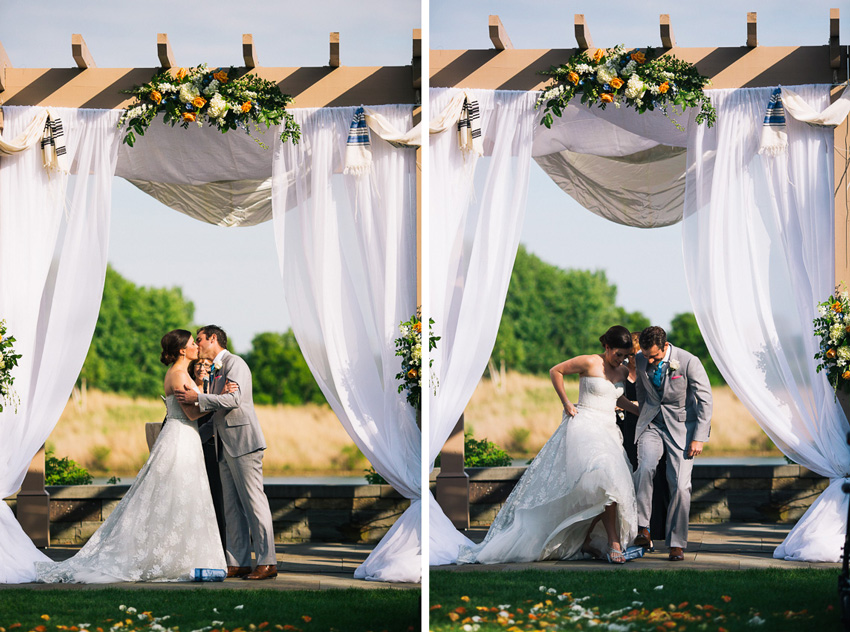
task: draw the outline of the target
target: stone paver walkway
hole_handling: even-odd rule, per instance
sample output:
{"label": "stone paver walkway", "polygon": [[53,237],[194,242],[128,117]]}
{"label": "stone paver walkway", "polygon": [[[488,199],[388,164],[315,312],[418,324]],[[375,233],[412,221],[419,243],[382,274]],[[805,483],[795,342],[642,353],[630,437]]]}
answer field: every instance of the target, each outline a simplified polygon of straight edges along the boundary
{"label": "stone paver walkway", "polygon": [[[276,545],[279,575],[275,580],[247,581],[239,579],[229,579],[222,582],[130,582],[126,583],[85,585],[77,584],[46,584],[0,585],[0,589],[28,587],[35,589],[89,589],[107,587],[158,589],[234,589],[238,590],[253,589],[278,590],[317,590],[354,588],[365,589],[418,589],[421,584],[379,582],[354,579],[353,572],[366,558],[374,547],[369,545],[326,543]],[[72,556],[80,547],[58,546],[46,549],[45,553],[53,560],[60,561]]]}
{"label": "stone paver walkway", "polygon": [[[690,524],[689,541],[683,562],[669,562],[664,540],[654,541],[656,552],[627,563],[620,568],[631,570],[739,570],[757,568],[794,568],[807,567],[840,569],[840,563],[832,564],[799,562],[773,558],[773,552],[786,536],[793,525],[725,522],[716,524]],[[603,561],[560,561],[483,565],[478,564],[468,565],[431,567],[433,569],[458,571],[493,571],[535,569],[582,571],[610,570],[612,566]],[[482,541],[487,530],[477,529],[468,531],[467,536],[477,542]]]}

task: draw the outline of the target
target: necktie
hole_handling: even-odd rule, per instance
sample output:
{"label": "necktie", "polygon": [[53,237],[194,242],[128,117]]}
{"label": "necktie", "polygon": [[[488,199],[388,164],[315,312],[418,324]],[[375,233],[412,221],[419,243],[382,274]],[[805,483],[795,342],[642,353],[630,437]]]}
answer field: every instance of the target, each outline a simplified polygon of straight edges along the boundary
{"label": "necktie", "polygon": [[655,388],[659,391],[661,390],[662,378],[663,378],[665,361],[659,362],[653,375],[652,381]]}

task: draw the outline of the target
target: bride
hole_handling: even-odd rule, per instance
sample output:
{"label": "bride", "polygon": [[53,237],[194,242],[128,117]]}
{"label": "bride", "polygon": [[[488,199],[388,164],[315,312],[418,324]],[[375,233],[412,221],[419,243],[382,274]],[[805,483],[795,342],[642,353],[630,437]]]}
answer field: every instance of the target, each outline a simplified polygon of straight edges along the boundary
{"label": "bride", "polygon": [[[563,404],[564,414],[561,424],[528,468],[496,517],[483,542],[473,547],[461,546],[457,563],[492,563],[563,559],[582,559],[589,555],[617,563],[625,563],[624,546],[633,540],[636,532],[636,504],[631,469],[616,422],[615,407],[637,413],[637,405],[623,396],[628,370],[622,363],[632,351],[631,333],[624,327],[614,326],[599,339],[604,347],[603,353],[574,357],[550,369],[553,384]],[[580,374],[579,403],[573,404],[566,395],[563,378],[567,374]]]}
{"label": "bride", "polygon": [[174,395],[175,390],[182,387],[196,388],[187,371],[190,361],[198,359],[198,347],[189,331],[177,329],[163,335],[161,361],[169,366],[164,379],[167,419],[146,463],[121,501],[101,526],[74,556],[62,562],[36,562],[37,582],[108,583],[134,581],[191,581],[194,568],[227,568],[214,512],[196,420],[202,415],[197,407],[182,407]]}

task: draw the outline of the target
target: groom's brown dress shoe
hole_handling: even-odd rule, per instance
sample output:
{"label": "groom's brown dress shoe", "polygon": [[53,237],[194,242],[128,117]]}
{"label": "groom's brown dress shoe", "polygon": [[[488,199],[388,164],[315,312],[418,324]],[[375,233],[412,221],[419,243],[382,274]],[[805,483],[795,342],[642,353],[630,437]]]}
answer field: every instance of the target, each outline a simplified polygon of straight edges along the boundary
{"label": "groom's brown dress shoe", "polygon": [[654,552],[654,548],[649,529],[645,527],[639,527],[637,536],[635,537],[634,544],[636,546],[640,546],[646,549],[650,552]]}
{"label": "groom's brown dress shoe", "polygon": [[670,547],[669,554],[669,561],[683,561],[684,559],[683,549],[680,547]]}
{"label": "groom's brown dress shoe", "polygon": [[227,566],[227,578],[238,578],[243,577],[251,573],[252,570],[250,566]]}
{"label": "groom's brown dress shoe", "polygon": [[274,579],[278,573],[276,565],[259,565],[249,574],[242,579],[249,580],[255,580]]}

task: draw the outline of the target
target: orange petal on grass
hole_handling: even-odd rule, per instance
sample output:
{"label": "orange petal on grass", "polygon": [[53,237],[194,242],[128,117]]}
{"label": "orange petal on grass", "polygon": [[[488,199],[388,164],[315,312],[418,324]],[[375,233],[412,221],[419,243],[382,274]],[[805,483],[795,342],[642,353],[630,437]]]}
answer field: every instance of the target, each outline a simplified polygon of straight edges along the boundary
{"label": "orange petal on grass", "polygon": [[312,620],[312,617],[308,615],[304,615],[300,618],[302,618],[302,620],[308,623]]}
{"label": "orange petal on grass", "polygon": [[455,609],[454,612],[456,612],[459,614],[464,614],[467,612],[466,608],[465,608],[461,606]]}
{"label": "orange petal on grass", "polygon": [[46,632],[46,626],[42,625],[38,625],[33,628],[34,631],[35,629],[35,632]]}
{"label": "orange petal on grass", "polygon": [[452,622],[456,621],[460,619],[460,615],[454,612],[450,612],[448,613],[448,617]]}
{"label": "orange petal on grass", "polygon": [[678,609],[680,609],[680,610],[688,606],[689,604],[689,602],[685,601],[686,602],[682,602],[678,605]]}
{"label": "orange petal on grass", "polygon": [[268,626],[270,624],[266,621],[259,624],[258,628],[261,629],[262,629]]}
{"label": "orange petal on grass", "polygon": [[46,614],[44,614],[39,617],[43,620],[48,621],[50,620],[50,616]]}
{"label": "orange petal on grass", "polygon": [[732,597],[727,595],[724,595],[721,597],[724,602],[729,603],[732,599]]}
{"label": "orange petal on grass", "polygon": [[468,602],[470,601],[470,598],[469,597],[464,595],[465,596],[460,597],[461,601]]}
{"label": "orange petal on grass", "polygon": [[430,609],[431,611],[435,610],[443,608],[442,607],[442,605],[438,604],[431,606]]}
{"label": "orange petal on grass", "polygon": [[18,622],[11,625],[9,629],[14,629],[18,628],[22,626],[22,624]]}

